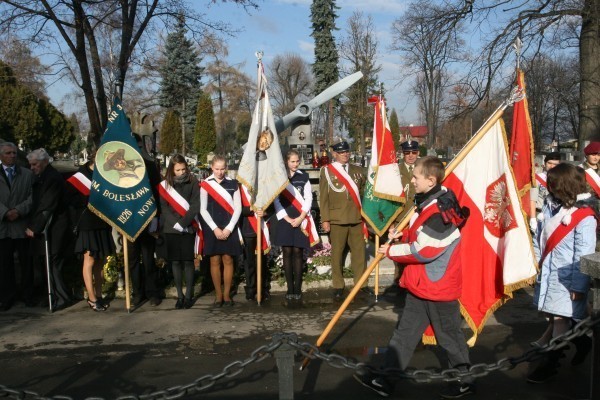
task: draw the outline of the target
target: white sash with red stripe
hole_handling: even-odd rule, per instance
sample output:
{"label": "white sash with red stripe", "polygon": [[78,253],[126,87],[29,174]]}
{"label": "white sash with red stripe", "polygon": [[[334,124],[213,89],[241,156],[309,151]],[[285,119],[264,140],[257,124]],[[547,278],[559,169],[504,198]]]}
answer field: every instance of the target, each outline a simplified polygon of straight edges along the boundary
{"label": "white sash with red stripe", "polygon": [[595,192],[598,197],[600,197],[600,177],[599,177],[597,172],[592,168],[587,168],[586,170],[585,168],[586,176],[586,180],[587,182],[592,188]]}
{"label": "white sash with red stripe", "polygon": [[[186,214],[190,207],[189,202],[176,191],[172,186],[168,185],[166,181],[162,181],[158,186],[159,195],[182,217]],[[194,251],[195,256],[201,255],[203,247],[203,233],[198,216],[197,214],[192,222],[192,225],[196,231]]]}
{"label": "white sash with red stripe", "polygon": [[[271,247],[269,230],[267,225],[264,219],[261,219],[261,236],[262,248],[263,254],[268,254]],[[242,204],[245,207],[251,207],[250,200],[251,197],[247,189],[244,185],[240,185],[242,190],[240,191]],[[253,231],[256,233],[257,231],[257,225],[258,219],[255,215],[251,215],[247,217],[247,218]]]}
{"label": "white sash with red stripe", "polygon": [[[214,179],[209,179],[213,176],[210,177],[202,181],[200,185],[207,193],[214,200],[229,214],[232,216],[234,213],[234,204],[233,199],[229,192],[224,188]],[[239,235],[240,243],[244,243],[239,228],[237,230]]]}
{"label": "white sash with red stripe", "polygon": [[90,192],[91,185],[91,181],[81,172],[77,172],[69,178],[67,180],[70,184],[74,186],[79,192],[85,196],[89,196]]}
{"label": "white sash with red stripe", "polygon": [[547,173],[545,172],[540,173],[535,175],[536,180],[539,184],[540,185],[546,188],[547,187],[547,183],[546,181],[547,177]]}
{"label": "white sash with red stripe", "polygon": [[[317,244],[320,240],[314,221],[310,212],[308,212],[305,218],[302,222],[300,226],[302,232],[309,238],[309,242],[311,247]],[[280,194],[286,197],[286,198],[301,215],[302,212],[302,203],[304,199],[298,190],[292,184],[288,184],[286,188]]]}
{"label": "white sash with red stripe", "polygon": [[331,164],[328,164],[326,170],[325,170],[327,178],[329,182],[329,172],[333,173],[337,178],[344,186],[348,192],[355,204],[358,210],[360,211],[362,207],[359,189],[358,188],[355,183],[350,176],[344,169],[340,163],[335,162]]}
{"label": "white sash with red stripe", "polygon": [[[338,180],[342,183],[344,187],[348,192],[359,212],[361,211],[362,207],[361,199],[359,190],[356,184],[340,163],[336,162],[328,164],[325,170],[325,175],[327,179],[330,186],[335,190],[332,185],[329,175],[330,172],[336,176]],[[366,241],[368,238],[368,229],[366,224],[363,219],[362,224],[363,235]]]}

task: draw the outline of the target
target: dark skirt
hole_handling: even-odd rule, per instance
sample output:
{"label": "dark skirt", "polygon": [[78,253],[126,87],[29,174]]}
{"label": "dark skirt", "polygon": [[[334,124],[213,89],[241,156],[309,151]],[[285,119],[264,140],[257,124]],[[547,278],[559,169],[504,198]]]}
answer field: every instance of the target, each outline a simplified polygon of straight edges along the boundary
{"label": "dark skirt", "polygon": [[177,234],[167,233],[162,235],[165,242],[164,245],[165,251],[164,256],[167,261],[190,261],[194,260],[194,256],[195,234]]}
{"label": "dark skirt", "polygon": [[89,251],[91,256],[96,260],[100,259],[104,260],[109,256],[115,254],[115,244],[112,235],[112,229],[99,229],[95,230],[82,230],[78,232],[75,244],[75,254],[83,254]]}
{"label": "dark skirt", "polygon": [[302,231],[300,227],[293,228],[289,223],[282,219],[277,222],[276,232],[272,239],[273,245],[278,246],[287,246],[308,249],[310,248],[309,238]]}
{"label": "dark skirt", "polygon": [[240,236],[236,227],[226,240],[218,240],[212,231],[207,225],[203,224],[204,244],[203,255],[207,256],[218,255],[223,255],[240,256],[243,252],[243,248],[240,242]]}

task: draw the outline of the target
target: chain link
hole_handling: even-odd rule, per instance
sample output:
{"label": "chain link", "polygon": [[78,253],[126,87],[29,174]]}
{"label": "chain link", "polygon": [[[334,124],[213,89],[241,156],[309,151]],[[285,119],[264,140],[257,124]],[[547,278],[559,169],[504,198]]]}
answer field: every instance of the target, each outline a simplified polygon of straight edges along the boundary
{"label": "chain link", "polygon": [[[272,355],[282,344],[288,344],[305,357],[322,360],[334,368],[347,368],[362,373],[366,371],[375,374],[404,379],[410,379],[420,383],[427,383],[435,381],[455,381],[470,377],[479,378],[487,375],[492,372],[512,369],[521,363],[534,361],[544,357],[547,353],[564,348],[575,338],[588,334],[596,324],[600,323],[600,315],[595,319],[589,317],[575,325],[572,329],[553,339],[545,346],[527,351],[520,356],[504,358],[490,364],[480,363],[471,365],[468,369],[451,368],[436,372],[430,369],[414,370],[402,370],[398,368],[376,369],[371,366],[361,362],[356,362],[338,354],[327,354],[320,351],[318,347],[306,342],[299,342],[296,333],[279,333],[273,336],[272,340],[269,344],[261,346],[254,350],[249,357],[243,360],[237,360],[227,365],[217,374],[207,374],[186,385],[180,385],[143,395],[132,394],[119,397],[116,400],[172,400],[179,399],[187,395],[207,390],[216,384],[220,379],[234,377],[242,373],[248,365],[261,362]],[[74,400],[70,397],[62,395],[46,397],[29,390],[17,390],[0,384],[0,397],[8,397],[20,400]],[[89,397],[85,400],[105,400],[101,397]]]}

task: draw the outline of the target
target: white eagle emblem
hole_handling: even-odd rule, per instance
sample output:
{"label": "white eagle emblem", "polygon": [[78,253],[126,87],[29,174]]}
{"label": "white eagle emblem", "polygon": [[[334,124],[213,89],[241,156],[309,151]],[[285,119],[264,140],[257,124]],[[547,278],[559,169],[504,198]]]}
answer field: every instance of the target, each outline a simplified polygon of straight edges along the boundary
{"label": "white eagle emblem", "polygon": [[517,227],[517,224],[508,190],[505,173],[494,182],[489,185],[486,192],[486,202],[484,208],[484,213],[483,217],[485,225],[492,234],[498,238],[503,237],[506,232]]}

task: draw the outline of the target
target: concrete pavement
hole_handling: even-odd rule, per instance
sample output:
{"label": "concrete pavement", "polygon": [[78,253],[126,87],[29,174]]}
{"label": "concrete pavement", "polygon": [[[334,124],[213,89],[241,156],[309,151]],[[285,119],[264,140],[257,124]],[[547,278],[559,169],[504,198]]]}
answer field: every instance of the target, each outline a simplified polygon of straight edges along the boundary
{"label": "concrete pavement", "polygon": [[[157,308],[147,304],[129,314],[124,309],[124,300],[114,300],[106,313],[93,313],[84,301],[52,314],[41,308],[27,308],[19,304],[0,316],[0,384],[30,390],[48,396],[61,394],[81,398],[94,396],[110,398],[131,394],[138,395],[192,382],[200,376],[219,373],[231,361],[247,359],[253,350],[268,343],[276,332],[295,332],[302,342],[314,343],[338,308],[338,304],[333,303],[329,289],[310,289],[306,292],[304,307],[286,308],[283,293],[275,291],[271,300],[260,306],[241,300],[233,307],[212,309],[212,295],[199,298],[191,310],[174,310],[174,299],[167,299]],[[361,297],[352,304],[326,342],[331,351],[361,361],[379,363],[402,305],[402,297],[382,296],[376,304],[372,298]],[[545,322],[531,306],[531,290],[521,290],[492,317],[471,352],[472,363],[492,363],[506,356],[517,356],[529,349],[529,343],[544,330]],[[556,378],[544,385],[529,385],[525,380],[529,366],[521,365],[510,371],[496,372],[478,380],[478,393],[471,399],[519,399],[525,395],[533,399],[580,399],[588,396],[589,360],[580,367],[571,367],[568,362],[573,353],[569,350],[562,370]],[[294,390],[296,399],[369,399],[378,397],[353,381],[351,370],[335,368],[314,360],[304,372],[295,371]],[[219,381],[208,391],[185,398],[232,399],[278,399],[278,377],[274,357],[258,364],[250,364],[239,376]],[[436,398],[444,383],[424,384],[399,382],[393,398],[411,399]],[[438,349],[429,346],[417,348],[412,365],[416,368],[439,368],[445,365]],[[296,368],[303,358],[296,357]]]}

